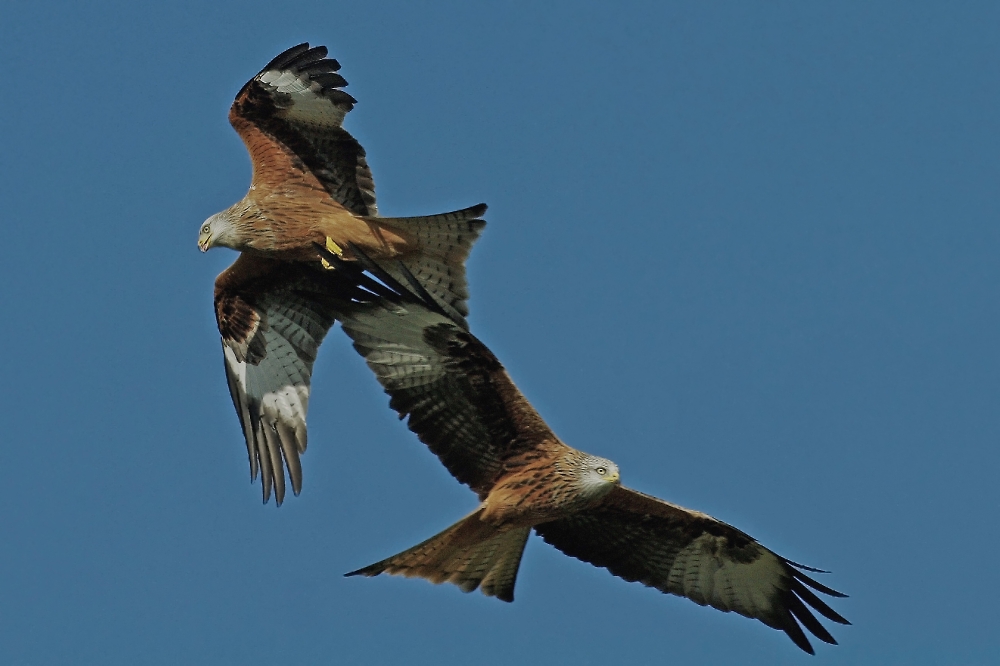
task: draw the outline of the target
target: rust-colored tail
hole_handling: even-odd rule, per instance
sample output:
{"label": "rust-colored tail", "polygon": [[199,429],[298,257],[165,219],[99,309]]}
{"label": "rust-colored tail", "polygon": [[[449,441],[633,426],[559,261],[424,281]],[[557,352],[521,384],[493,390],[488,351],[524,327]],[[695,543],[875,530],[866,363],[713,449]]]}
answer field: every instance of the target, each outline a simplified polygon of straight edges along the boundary
{"label": "rust-colored tail", "polygon": [[424,578],[434,583],[452,582],[468,593],[479,587],[484,594],[509,602],[513,601],[513,590],[520,561],[530,528],[499,529],[480,520],[481,508],[433,537],[405,551],[379,562],[345,575],[375,576],[383,573]]}
{"label": "rust-colored tail", "polygon": [[[372,222],[389,227],[395,227],[417,242],[419,249],[418,253],[399,258],[406,267],[449,314],[463,320],[468,314],[467,300],[469,296],[466,279],[465,264],[473,245],[486,225],[481,218],[488,207],[483,203],[469,208],[444,214],[420,217],[388,218],[381,217],[365,218]],[[379,261],[380,265],[404,285],[408,282],[394,261]]]}

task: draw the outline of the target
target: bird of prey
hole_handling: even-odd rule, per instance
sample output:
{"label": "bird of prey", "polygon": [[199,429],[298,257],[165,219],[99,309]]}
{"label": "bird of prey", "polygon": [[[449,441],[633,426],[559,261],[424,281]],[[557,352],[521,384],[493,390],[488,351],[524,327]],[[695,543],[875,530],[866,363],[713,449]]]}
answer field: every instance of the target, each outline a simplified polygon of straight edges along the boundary
{"label": "bird of prey", "polygon": [[522,553],[531,530],[562,552],[610,571],[613,575],[728,612],[733,611],[785,632],[801,650],[814,653],[802,627],[826,643],[837,643],[812,611],[836,623],[850,624],[812,591],[835,597],[846,596],[816,581],[804,572],[820,572],[778,556],[742,531],[712,517],[621,486],[618,467],[609,460],[575,450],[559,440],[517,388],[491,351],[430,299],[414,278],[409,281],[416,293],[381,274],[386,289],[378,297],[355,303],[338,314],[343,327],[391,399],[389,404],[460,482],[470,486],[481,502],[473,512],[435,536],[403,552],[346,575],[374,576],[384,573],[421,577],[436,583],[451,582],[468,592],[478,588],[485,594],[510,602]]}
{"label": "bird of prey", "polygon": [[312,368],[318,348],[335,319],[327,299],[308,276],[321,268],[313,242],[324,244],[351,261],[355,246],[376,260],[394,259],[386,270],[416,276],[439,307],[461,322],[468,311],[464,262],[483,227],[484,204],[451,213],[415,218],[384,218],[377,215],[373,180],[362,146],[340,125],[356,101],[340,88],[346,85],[336,60],[326,58],[327,48],[301,44],[281,53],[239,91],[228,116],[250,153],[253,174],[249,192],[241,201],[204,221],[197,241],[202,252],[219,245],[241,251],[236,261],[216,279],[214,300],[230,390],[245,435],[253,480],[260,471],[265,503],[273,487],[278,505],[284,498],[286,467],[293,491],[300,493],[302,480],[299,457],[306,447],[306,420]]}

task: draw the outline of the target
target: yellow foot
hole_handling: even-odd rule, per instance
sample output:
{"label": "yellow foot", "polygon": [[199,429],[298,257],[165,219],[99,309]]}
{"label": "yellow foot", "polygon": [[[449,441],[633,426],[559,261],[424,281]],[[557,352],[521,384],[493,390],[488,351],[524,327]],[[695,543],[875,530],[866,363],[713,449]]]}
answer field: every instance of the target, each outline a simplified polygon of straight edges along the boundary
{"label": "yellow foot", "polygon": [[[326,239],[326,249],[339,257],[343,257],[343,250],[332,238],[328,237]],[[324,268],[328,270],[333,270],[334,267],[325,259],[321,258],[321,263]]]}

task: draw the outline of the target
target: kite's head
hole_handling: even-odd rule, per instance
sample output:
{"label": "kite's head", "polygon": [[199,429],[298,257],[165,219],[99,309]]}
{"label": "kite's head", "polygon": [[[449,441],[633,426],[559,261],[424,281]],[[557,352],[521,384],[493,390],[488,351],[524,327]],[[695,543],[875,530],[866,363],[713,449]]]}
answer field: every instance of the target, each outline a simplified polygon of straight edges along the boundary
{"label": "kite's head", "polygon": [[201,251],[205,252],[213,246],[213,222],[216,217],[218,217],[213,215],[204,222],[199,232],[198,245]]}
{"label": "kite's head", "polygon": [[230,211],[228,210],[216,214],[206,219],[202,226],[199,233],[198,245],[202,252],[204,252],[213,247],[220,246],[230,247],[232,245],[228,242],[232,229],[232,225],[227,214]]}
{"label": "kite's head", "polygon": [[616,486],[620,484],[620,476],[618,467],[613,461],[586,454],[582,460],[582,473],[579,478],[584,494],[593,499],[602,497],[609,492]]}

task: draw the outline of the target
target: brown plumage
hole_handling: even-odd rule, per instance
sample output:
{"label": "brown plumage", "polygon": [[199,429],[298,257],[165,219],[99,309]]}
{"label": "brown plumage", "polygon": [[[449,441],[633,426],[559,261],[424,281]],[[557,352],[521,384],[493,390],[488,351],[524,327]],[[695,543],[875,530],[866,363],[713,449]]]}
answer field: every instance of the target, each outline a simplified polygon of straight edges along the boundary
{"label": "brown plumage", "polygon": [[353,259],[351,247],[360,247],[375,260],[393,259],[387,270],[401,277],[404,270],[415,275],[437,305],[460,323],[468,312],[464,262],[483,225],[484,204],[442,215],[411,218],[379,218],[372,176],[361,146],[341,125],[356,101],[341,89],[345,84],[336,61],[326,58],[327,48],[301,44],[280,54],[240,90],[228,116],[249,150],[254,171],[249,192],[242,200],[205,221],[198,236],[202,251],[221,245],[242,252],[235,263],[218,276],[215,285],[215,307],[231,394],[242,424],[250,458],[252,479],[262,473],[264,502],[274,488],[278,505],[284,497],[286,467],[296,495],[302,484],[299,456],[306,448],[306,419],[312,367],[320,343],[335,319],[327,297],[318,291],[309,275],[320,268],[313,244],[331,240],[346,249],[345,259]]}
{"label": "brown plumage", "polygon": [[813,580],[805,571],[818,571],[781,558],[741,531],[711,517],[620,486],[617,467],[610,461],[577,451],[560,441],[518,390],[491,351],[424,295],[413,294],[383,273],[382,279],[391,287],[349,306],[337,316],[390,398],[390,405],[457,479],[475,490],[481,503],[470,515],[419,545],[350,574],[370,576],[387,573],[421,577],[436,583],[450,581],[466,592],[479,587],[484,593],[511,602],[521,554],[531,528],[564,553],[609,570],[612,574],[728,612],[733,611],[785,632],[803,650],[813,653],[802,627],[829,644],[836,642],[812,613],[817,612],[833,622],[849,624],[811,590],[836,597],[845,596]]}
{"label": "brown plumage", "polygon": [[339,62],[326,58],[327,47],[302,44],[281,53],[239,91],[228,117],[249,151],[253,171],[250,189],[242,200],[204,221],[198,240],[203,251],[218,245],[279,260],[316,261],[313,243],[324,244],[328,238],[345,248],[353,243],[374,259],[400,259],[445,309],[460,316],[467,316],[464,262],[484,223],[480,218],[487,208],[484,204],[440,215],[404,218],[385,218],[378,216],[372,175],[361,146],[341,125],[357,101],[341,89],[348,84],[338,72]]}

